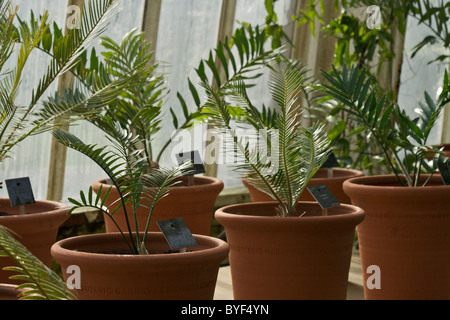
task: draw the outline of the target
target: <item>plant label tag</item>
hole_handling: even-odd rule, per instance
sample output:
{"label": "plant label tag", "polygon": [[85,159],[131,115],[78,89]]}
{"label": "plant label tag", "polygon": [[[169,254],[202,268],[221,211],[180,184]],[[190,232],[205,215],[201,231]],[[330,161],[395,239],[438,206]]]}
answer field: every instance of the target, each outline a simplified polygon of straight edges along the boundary
{"label": "plant label tag", "polygon": [[176,156],[179,165],[183,164],[185,161],[190,160],[192,163],[192,167],[188,170],[183,173],[184,176],[191,176],[199,174],[205,173],[206,171],[201,158],[199,151],[195,150],[197,151],[191,151],[183,153],[178,153]]}
{"label": "plant label tag", "polygon": [[322,208],[323,209],[339,206],[340,204],[339,202],[328,188],[326,185],[322,184],[323,185],[318,185],[312,186],[307,188],[308,190],[316,200]]}
{"label": "plant label tag", "polygon": [[444,160],[440,160],[438,164],[438,168],[442,178],[445,185],[450,185],[450,158],[446,158],[444,162]]}
{"label": "plant label tag", "polygon": [[5,180],[6,185],[10,201],[12,207],[22,206],[35,203],[35,201],[29,177],[24,177],[26,178],[21,178]]}
{"label": "plant label tag", "polygon": [[339,164],[336,157],[334,153],[330,153],[330,155],[321,168],[328,168],[339,167]]}
{"label": "plant label tag", "polygon": [[164,221],[158,221],[157,223],[164,236],[172,250],[183,249],[188,247],[197,245],[197,243],[191,232],[187,226],[182,218],[175,219]]}

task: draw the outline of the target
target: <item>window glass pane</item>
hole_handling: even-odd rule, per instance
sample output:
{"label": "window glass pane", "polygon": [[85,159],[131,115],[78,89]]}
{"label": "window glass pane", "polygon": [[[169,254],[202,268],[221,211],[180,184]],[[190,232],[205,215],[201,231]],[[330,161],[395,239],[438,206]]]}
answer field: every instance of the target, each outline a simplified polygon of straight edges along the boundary
{"label": "window glass pane", "polygon": [[[201,94],[198,84],[199,81],[195,71],[202,59],[208,58],[209,51],[216,47],[221,7],[221,1],[200,0],[164,0],[162,4],[155,60],[160,64],[159,71],[165,74],[167,79],[167,86],[170,92],[164,104],[162,128],[154,142],[155,153],[159,153],[162,148],[174,132],[174,128],[169,108],[172,107],[177,116],[179,123],[184,123],[183,112],[177,97],[179,91],[192,112],[197,108],[191,96],[188,85],[188,76]],[[171,166],[177,164],[173,157],[174,153],[179,151],[180,143],[174,142],[165,150],[161,159],[161,164]],[[188,133],[193,139],[192,143],[183,143],[185,151],[191,151],[191,148],[201,150],[203,142],[200,128],[197,127],[195,137],[192,132]],[[183,137],[177,137],[177,141]]]}
{"label": "window glass pane", "polygon": [[[63,201],[66,202],[68,197],[78,198],[80,190],[87,191],[92,183],[96,180],[107,178],[106,175],[92,160],[76,151],[68,149],[67,154],[63,195]],[[144,12],[144,0],[122,0],[120,6],[120,11],[110,19],[108,27],[102,35],[112,38],[116,42],[120,43],[125,35],[132,30],[136,28],[140,30]],[[72,126],[69,130],[86,143],[98,144],[100,146],[110,145],[110,142],[104,137],[104,133],[93,125],[85,121],[79,121],[76,126]],[[100,43],[100,39],[93,44],[95,48],[98,56],[102,58],[100,54],[102,47]]]}

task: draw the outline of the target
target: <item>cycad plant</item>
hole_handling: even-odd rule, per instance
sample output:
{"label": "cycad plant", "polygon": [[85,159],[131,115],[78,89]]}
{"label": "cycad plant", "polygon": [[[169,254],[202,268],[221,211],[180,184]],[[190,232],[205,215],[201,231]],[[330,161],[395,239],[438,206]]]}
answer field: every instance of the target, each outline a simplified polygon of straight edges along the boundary
{"label": "cycad plant", "polygon": [[24,282],[17,287],[20,300],[73,300],[77,298],[67,289],[66,284],[60,277],[60,276],[46,266],[37,258],[22,244],[13,236],[13,232],[0,224],[0,257],[8,257],[16,264],[4,269],[17,273],[11,278]]}
{"label": "cycad plant", "polygon": [[[252,184],[258,189],[269,195],[278,202],[278,214],[284,217],[294,216],[300,196],[313,176],[326,160],[330,154],[329,141],[323,124],[315,123],[309,128],[302,127],[298,122],[300,111],[298,103],[300,95],[304,88],[305,73],[298,63],[288,62],[279,64],[273,69],[269,85],[269,89],[278,109],[273,121],[265,121],[265,117],[251,101],[248,94],[248,87],[244,79],[238,79],[219,89],[215,89],[205,82],[201,82],[208,98],[207,112],[210,122],[222,132],[224,137],[229,137],[231,143],[241,157],[237,165],[237,170],[248,173]],[[258,143],[248,143],[256,138],[245,135],[239,136],[239,132],[251,133],[252,131],[257,134]],[[243,131],[239,130],[241,125],[252,129]],[[233,117],[232,114],[239,114],[239,117]]]}
{"label": "cycad plant", "polygon": [[[169,189],[181,181],[176,179],[181,176],[181,172],[188,172],[189,163],[184,164],[177,168],[155,168],[149,171],[147,170],[149,165],[145,156],[141,156],[143,150],[136,147],[143,140],[122,128],[120,123],[107,116],[102,116],[103,129],[110,134],[105,137],[110,140],[112,148],[108,146],[99,147],[94,144],[86,144],[70,132],[59,129],[52,133],[58,141],[64,145],[85,155],[95,162],[107,175],[111,182],[107,193],[102,197],[101,188],[96,196],[91,186],[87,194],[80,192],[80,200],[69,198],[70,202],[74,204],[69,213],[79,208],[91,207],[103,212],[114,222],[127,244],[132,254],[148,254],[145,245],[152,214],[156,204],[159,200],[168,195]],[[137,210],[143,205],[149,212],[146,224],[143,229],[138,225]],[[114,208],[104,206],[113,186],[118,190],[120,198],[113,204]],[[127,226],[127,230],[122,230],[116,222],[114,214],[121,208],[124,212]],[[145,230],[143,237],[137,232],[133,232],[131,226],[132,222],[137,230]],[[130,216],[134,217],[134,221],[130,221],[127,210],[133,211]]]}
{"label": "cycad plant", "polygon": [[[450,100],[450,95],[447,71],[445,73],[443,85],[437,98],[433,99],[428,92],[424,93],[425,101],[420,103],[416,111],[419,115],[415,118],[411,118],[396,102],[391,100],[388,95],[381,90],[375,78],[364,69],[356,66],[349,68],[344,64],[341,72],[335,68],[330,73],[322,72],[328,84],[322,84],[322,89],[340,103],[339,110],[348,114],[359,125],[358,132],[365,132],[383,151],[387,165],[396,176],[401,184],[412,187],[420,186],[420,176],[424,173],[429,173],[431,177],[438,167],[445,168],[442,165],[445,160],[438,149],[428,144],[430,133],[438,121],[443,109]],[[428,161],[429,156],[435,154],[434,161]]]}
{"label": "cycad plant", "polygon": [[[97,113],[107,104],[115,99],[120,92],[129,86],[133,86],[136,78],[139,78],[145,65],[137,65],[123,73],[113,81],[95,82],[66,89],[63,93],[56,93],[51,99],[44,96],[60,76],[67,72],[73,72],[87,48],[105,29],[109,18],[117,12],[118,1],[110,0],[96,0],[88,1],[81,9],[79,28],[68,29],[67,34],[56,37],[57,28],[50,25],[50,20],[47,12],[37,20],[32,14],[30,23],[17,18],[18,7],[14,7],[10,0],[0,0],[0,138],[0,162],[11,156],[11,152],[13,147],[28,137],[42,133],[68,124],[76,120],[82,119]],[[24,71],[32,56],[37,51],[47,53],[50,61],[44,73],[37,82],[37,87],[33,89],[30,101],[24,105],[20,105],[16,102],[18,96],[21,92],[21,83],[24,75]]]}

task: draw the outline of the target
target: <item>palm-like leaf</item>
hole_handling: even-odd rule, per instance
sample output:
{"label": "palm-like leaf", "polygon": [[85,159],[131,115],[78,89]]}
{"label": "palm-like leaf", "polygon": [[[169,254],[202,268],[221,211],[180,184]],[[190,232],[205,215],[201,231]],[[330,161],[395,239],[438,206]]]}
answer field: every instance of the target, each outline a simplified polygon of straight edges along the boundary
{"label": "palm-like leaf", "polygon": [[[1,91],[0,104],[0,111],[2,115],[0,119],[0,161],[8,157],[13,147],[26,138],[89,116],[97,112],[107,103],[112,100],[127,86],[133,86],[135,79],[140,77],[145,65],[136,66],[121,77],[105,83],[98,83],[80,91],[68,91],[61,97],[57,95],[47,101],[41,107],[40,102],[44,94],[50,86],[58,77],[78,64],[85,50],[99,35],[105,29],[108,20],[116,11],[118,7],[118,1],[110,0],[92,0],[83,5],[81,17],[81,28],[75,28],[71,30],[54,45],[50,63],[46,71],[39,81],[37,86],[33,91],[30,103],[24,106],[16,106],[15,100],[20,84],[24,69],[33,51],[44,42],[44,37],[48,37],[50,27],[47,12],[43,15],[39,22],[32,19],[31,26],[19,19],[19,27],[12,26],[12,21],[16,14],[12,10],[8,17],[1,17],[1,27],[5,32],[0,53],[1,67],[10,56],[11,44],[20,40],[17,61],[13,70],[2,71],[0,86]],[[4,14],[5,10],[0,11]]]}
{"label": "palm-like leaf", "polygon": [[38,259],[23,245],[13,237],[12,232],[5,227],[0,225],[0,256],[9,257],[16,265],[4,269],[18,273],[10,278],[25,281],[17,288],[21,290],[20,296],[20,300],[72,300],[77,298],[72,293],[67,290],[66,283],[54,272],[46,266]]}
{"label": "palm-like leaf", "polygon": [[[388,162],[397,177],[401,174],[405,177],[409,186],[416,186],[419,180],[421,168],[424,164],[426,150],[430,148],[427,143],[431,130],[435,125],[443,109],[450,100],[447,71],[445,75],[442,91],[436,102],[425,91],[425,103],[420,103],[418,109],[419,117],[412,119],[394,102],[389,100],[387,94],[379,94],[379,87],[374,78],[363,69],[356,67],[349,69],[344,65],[341,73],[335,67],[330,73],[322,72],[329,84],[323,84],[323,90],[341,103],[340,110],[348,113],[360,126],[359,130],[368,131],[377,143],[381,147]],[[400,151],[405,155],[405,162],[400,157]],[[408,159],[413,159],[413,164],[408,163]],[[400,183],[404,183],[399,179]]]}
{"label": "palm-like leaf", "polygon": [[[258,72],[267,67],[270,67],[270,63],[282,54],[285,49],[281,48],[270,50],[265,50],[265,45],[267,38],[266,32],[258,27],[247,26],[237,29],[231,38],[226,37],[224,41],[219,43],[217,47],[209,52],[208,58],[201,61],[196,69],[197,76],[200,80],[201,88],[207,85],[216,90],[218,95],[222,95],[230,83],[239,82],[245,80],[245,85],[247,88],[255,85],[249,81],[257,79],[262,76],[263,72]],[[196,122],[200,120],[204,122],[210,115],[208,109],[208,100],[203,104],[200,99],[200,95],[190,79],[188,79],[189,89],[193,100],[196,106],[195,110],[191,111],[182,95],[179,92],[177,96],[183,111],[184,118],[183,122],[179,121],[174,112],[170,112],[176,129],[189,129]],[[229,116],[234,119],[234,115],[230,112]],[[164,148],[157,157],[160,158]],[[232,111],[229,107],[227,111]]]}
{"label": "palm-like leaf", "polygon": [[12,10],[10,1],[0,0],[0,62],[0,70],[2,70],[4,65],[9,58],[12,53],[13,49],[14,39],[15,41],[14,32],[14,27],[13,22],[15,14],[15,10],[11,15],[8,10]]}
{"label": "palm-like leaf", "polygon": [[[280,206],[280,213],[284,216],[290,216],[294,214],[299,197],[312,177],[322,165],[329,155],[329,142],[323,125],[316,124],[308,129],[300,127],[298,123],[299,108],[297,104],[299,95],[304,85],[304,72],[293,63],[288,63],[283,67],[279,67],[274,70],[269,87],[274,100],[280,109],[274,122],[274,127],[268,128],[259,118],[259,113],[247,98],[245,93],[246,87],[244,81],[237,81],[229,84],[224,95],[203,82],[208,98],[207,107],[211,122],[217,127],[222,129],[223,133],[231,136],[231,141],[237,148],[243,158],[242,162],[238,164],[237,169],[249,172],[250,181],[255,187],[268,194],[278,201]],[[252,125],[257,133],[264,133],[258,137],[263,143],[256,146],[245,142],[246,137],[239,137],[233,127],[234,123],[229,111],[230,106],[225,98],[231,97],[230,101],[242,102],[236,107],[240,107],[245,115],[241,119],[243,123]],[[270,161],[263,161],[267,156],[270,149]]]}
{"label": "palm-like leaf", "polygon": [[[153,152],[151,143],[155,134],[159,131],[162,111],[161,106],[164,93],[164,77],[155,73],[157,65],[150,62],[153,54],[150,50],[150,45],[144,42],[143,33],[133,30],[125,36],[120,44],[107,37],[102,38],[102,45],[105,50],[102,54],[105,58],[105,63],[98,63],[97,69],[91,70],[86,68],[82,69],[79,75],[86,84],[92,85],[96,83],[106,83],[118,78],[122,78],[132,70],[146,66],[133,86],[129,86],[113,101],[108,101],[105,113],[129,132],[142,138],[144,152],[143,156],[150,160],[149,166],[153,156]],[[91,122],[103,129],[101,125],[102,117],[90,117]]]}
{"label": "palm-like leaf", "polygon": [[[103,197],[101,189],[95,197],[91,187],[87,195],[82,190],[80,194],[81,202],[70,197],[69,201],[75,205],[70,211],[83,207],[92,207],[102,211],[114,222],[128,244],[131,251],[136,254],[145,254],[145,241],[152,213],[157,202],[168,194],[169,188],[180,182],[175,179],[181,176],[182,170],[186,169],[186,165],[172,169],[152,169],[149,174],[145,173],[148,167],[146,158],[140,156],[141,150],[134,147],[142,141],[121,127],[121,124],[104,115],[99,123],[104,130],[109,133],[109,138],[113,148],[100,147],[84,143],[70,132],[59,130],[53,132],[54,137],[62,144],[87,156],[103,169],[121,196],[108,209],[104,206],[112,188],[110,188]],[[141,230],[138,225],[136,213],[137,208],[143,205],[149,210],[149,217],[145,229],[145,235],[142,240],[139,233],[133,234],[127,211],[127,203],[131,204],[132,215],[134,219],[135,230]],[[115,220],[114,215],[120,207],[124,210],[128,230],[121,230]],[[130,239],[136,239],[136,241],[128,240],[123,232],[128,232]]]}
{"label": "palm-like leaf", "polygon": [[[102,54],[105,58],[105,63],[99,63],[94,50],[92,54],[95,59],[96,68],[79,67],[78,77],[86,84],[99,83],[106,83],[112,78],[119,76],[136,65],[144,63],[148,66],[147,73],[141,75],[141,81],[123,91],[116,101],[109,103],[106,114],[120,123],[123,128],[142,138],[143,157],[148,158],[148,163],[151,168],[155,167],[166,149],[170,145],[171,139],[166,142],[157,154],[152,145],[154,138],[160,130],[160,126],[163,115],[163,99],[167,90],[164,86],[165,77],[154,72],[158,65],[150,62],[153,54],[150,50],[150,45],[145,42],[142,33],[133,30],[124,37],[120,44],[107,37],[103,38],[102,45],[106,49]],[[205,82],[214,82],[223,88],[230,82],[243,78],[248,80],[257,78],[262,74],[253,72],[266,65],[280,53],[282,49],[267,51],[263,50],[266,37],[265,32],[249,27],[238,29],[231,39],[219,44],[215,50],[210,52],[209,58],[201,61],[196,71],[200,79]],[[189,129],[198,121],[204,120],[205,116],[202,112],[204,108],[197,91],[189,78],[188,86],[196,107],[192,112],[181,94],[177,94],[183,112],[184,122],[179,121],[173,108],[168,108],[176,130]],[[99,125],[97,117],[89,118],[93,123]],[[208,79],[207,70],[213,75],[213,79]],[[215,63],[213,52],[218,58],[219,64]],[[220,77],[223,73],[225,78]]]}
{"label": "palm-like leaf", "polygon": [[[126,211],[125,203],[132,202],[135,204],[139,202],[140,188],[138,181],[143,172],[146,168],[140,159],[136,160],[136,154],[133,153],[129,154],[129,149],[137,143],[137,139],[125,133],[118,123],[114,123],[111,119],[104,117],[103,125],[113,137],[108,137],[113,144],[114,149],[107,149],[107,147],[99,147],[94,144],[86,144],[77,137],[71,133],[60,129],[54,131],[53,134],[58,141],[67,147],[84,154],[97,164],[107,175],[119,192],[120,200],[117,206],[112,210],[103,207],[104,201],[97,197],[93,203],[92,189],[89,190],[88,197],[82,192],[80,194],[82,201],[81,203],[71,198],[69,200],[77,206],[71,208],[71,212],[78,207],[93,207],[105,212],[114,222],[114,213],[121,207]],[[126,213],[125,215],[131,236],[130,222]],[[133,243],[129,242],[130,247],[135,250],[136,248]]]}
{"label": "palm-like leaf", "polygon": [[157,202],[169,195],[169,188],[173,187],[180,183],[179,177],[181,176],[181,172],[184,172],[190,168],[191,164],[186,162],[176,169],[161,168],[156,170],[152,170],[148,173],[143,175],[141,179],[143,186],[142,194],[140,198],[144,201],[144,205],[149,209],[149,213],[142,243],[145,243],[153,212]]}

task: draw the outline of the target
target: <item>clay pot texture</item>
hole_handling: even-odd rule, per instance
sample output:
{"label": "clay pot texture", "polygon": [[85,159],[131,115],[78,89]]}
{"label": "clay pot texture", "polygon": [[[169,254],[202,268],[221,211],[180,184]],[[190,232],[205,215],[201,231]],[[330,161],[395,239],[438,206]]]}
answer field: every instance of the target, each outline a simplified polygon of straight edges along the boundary
{"label": "clay pot texture", "polygon": [[[310,181],[308,185],[309,186],[325,184],[340,203],[351,204],[351,199],[344,193],[342,186],[344,181],[351,178],[363,176],[364,174],[362,171],[343,168],[333,168],[333,176],[329,178],[327,169],[323,168],[318,170],[318,171]],[[252,202],[270,201],[275,201],[270,196],[263,192],[258,190],[249,184],[244,177],[242,180],[243,184],[248,188]],[[316,201],[306,188],[298,200],[300,201]]]}
{"label": "clay pot texture", "polygon": [[[364,284],[365,299],[411,300],[434,299],[450,299],[450,186],[444,186],[440,176],[435,174],[426,187],[403,187],[399,185],[395,176],[374,176],[351,179],[344,183],[344,189],[350,196],[353,204],[362,208],[366,214],[366,218],[357,228]],[[366,272],[370,266],[379,266],[378,280],[374,271]],[[380,289],[373,287],[378,281],[380,285]],[[423,181],[430,176],[422,176]]]}
{"label": "clay pot texture", "polygon": [[20,291],[18,290],[16,285],[6,284],[0,284],[0,301],[9,300],[19,300],[19,297]]}
{"label": "clay pot texture", "polygon": [[129,250],[120,232],[103,234],[87,235],[70,238],[55,243],[52,248],[52,255],[61,266],[63,276],[66,282],[71,274],[67,274],[67,268],[73,264],[80,268],[81,289],[74,291],[79,300],[208,300],[213,299],[219,267],[227,255],[229,250],[227,243],[219,239],[207,236],[194,235],[197,242],[197,246],[187,248],[187,253],[163,253],[170,249],[162,233],[149,233],[147,248],[149,255],[133,255],[125,254]]}
{"label": "clay pot texture", "polygon": [[[210,235],[210,232],[216,198],[223,189],[224,185],[222,181],[216,178],[201,176],[194,176],[194,186],[187,186],[187,178],[183,178],[183,184],[169,189],[169,195],[159,201],[156,206],[151,218],[150,231],[159,232],[160,230],[155,222],[159,221],[164,221],[182,217],[190,230],[193,234]],[[147,222],[149,210],[141,206],[137,212],[139,228],[143,231]],[[125,215],[121,209],[113,216],[123,231],[127,230]],[[104,195],[111,186],[105,184],[105,180],[100,180],[93,183],[92,188],[97,194],[102,183],[102,195]],[[119,231],[110,218],[105,215],[104,218],[107,233]],[[108,207],[117,200],[119,196],[114,186],[106,203]],[[127,205],[127,211],[129,216],[130,226],[134,232],[136,230],[130,205]]]}
{"label": "clay pot texture", "polygon": [[[8,228],[17,234],[16,239],[22,243],[33,254],[47,266],[51,268],[52,257],[50,251],[51,246],[55,243],[60,225],[70,217],[67,214],[69,208],[65,205],[58,202],[42,200],[25,206],[25,215],[19,215],[19,207],[11,207],[9,199],[0,199],[0,211],[15,215],[4,216],[0,216],[0,224]],[[2,270],[5,266],[15,266],[14,262],[8,258],[2,257],[0,260],[0,283],[11,283],[16,284],[20,282],[13,280],[9,280],[9,277],[15,273]]]}
{"label": "clay pot texture", "polygon": [[[227,206],[216,211],[215,216],[217,221],[224,226],[230,250],[229,256],[234,298],[238,300],[333,300],[346,299],[348,282],[348,277],[356,226],[364,219],[364,212],[359,208],[346,204],[328,209],[328,216],[322,216],[322,210],[318,204],[313,202],[299,202],[296,217],[279,217],[276,212],[277,202],[260,202]],[[304,216],[298,216],[306,212]]]}

